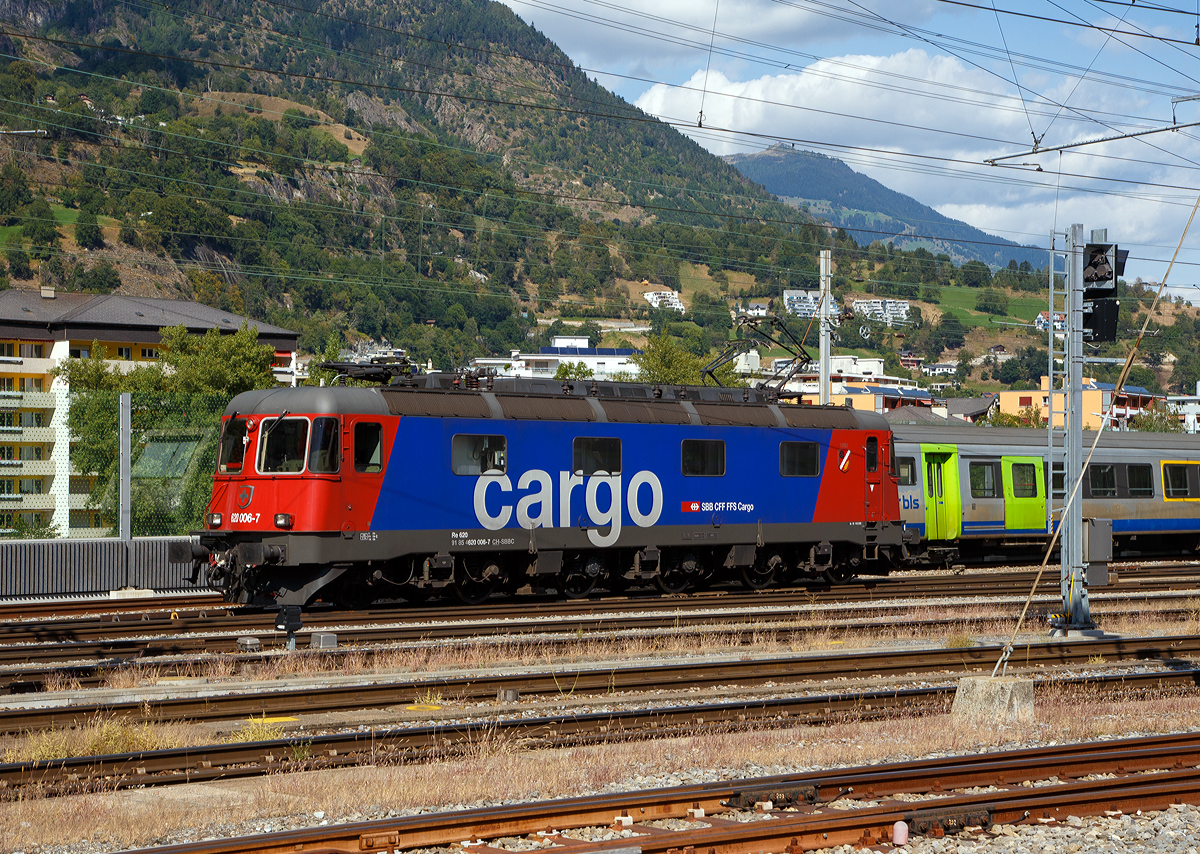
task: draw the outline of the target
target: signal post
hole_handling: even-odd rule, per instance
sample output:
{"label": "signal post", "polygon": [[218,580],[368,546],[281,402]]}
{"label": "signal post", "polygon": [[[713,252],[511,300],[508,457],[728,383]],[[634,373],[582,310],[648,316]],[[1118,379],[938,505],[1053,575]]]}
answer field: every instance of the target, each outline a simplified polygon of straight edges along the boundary
{"label": "signal post", "polygon": [[[1060,519],[1062,615],[1053,623],[1052,634],[1090,633],[1096,629],[1090,615],[1087,586],[1107,584],[1108,562],[1111,558],[1111,520],[1084,520],[1082,507],[1082,482],[1086,450],[1083,438],[1083,375],[1086,345],[1115,341],[1119,304],[1116,298],[1117,278],[1122,274],[1127,253],[1108,243],[1106,229],[1092,230],[1089,241],[1084,241],[1082,224],[1073,224],[1067,234],[1066,419],[1064,482],[1070,502]],[[1053,351],[1053,305],[1049,331]]]}

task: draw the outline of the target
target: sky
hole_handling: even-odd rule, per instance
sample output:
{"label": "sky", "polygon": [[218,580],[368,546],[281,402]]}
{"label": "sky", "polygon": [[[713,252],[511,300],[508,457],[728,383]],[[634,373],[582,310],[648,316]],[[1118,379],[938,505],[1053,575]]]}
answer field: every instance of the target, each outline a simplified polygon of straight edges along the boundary
{"label": "sky", "polygon": [[[1200,94],[1200,47],[1196,47],[1199,8],[1108,0],[841,0],[502,0],[520,17],[548,36],[597,82],[682,131],[715,154],[759,151],[779,142],[840,157],[848,165],[944,214],[1022,244],[1049,247],[1050,236],[1080,222],[1086,239],[1092,229],[1107,228],[1108,239],[1131,251],[1125,278],[1161,281],[1200,193],[1200,125],[1059,151],[1045,149],[1200,121],[1200,100],[1173,104],[1171,99]],[[1167,282],[1173,292],[1200,305],[1200,222],[1197,216]]]}

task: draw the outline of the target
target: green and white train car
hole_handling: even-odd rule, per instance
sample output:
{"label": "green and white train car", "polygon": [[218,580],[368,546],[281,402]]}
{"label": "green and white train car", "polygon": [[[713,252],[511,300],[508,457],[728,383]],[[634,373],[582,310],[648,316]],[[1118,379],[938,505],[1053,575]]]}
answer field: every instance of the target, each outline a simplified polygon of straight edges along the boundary
{"label": "green and white train car", "polygon": [[[920,534],[909,547],[910,555],[939,563],[960,556],[968,560],[1002,554],[1010,558],[1025,550],[1033,553],[1044,549],[1069,489],[1057,462],[1052,472],[1045,459],[1047,431],[1036,429],[894,425],[901,511],[906,529]],[[1105,432],[1081,484],[1084,517],[1113,521],[1114,555],[1194,553],[1200,549],[1200,436],[1156,433]],[[1084,433],[1085,455],[1096,434]],[[1047,511],[1048,494],[1056,512],[1051,516]]]}

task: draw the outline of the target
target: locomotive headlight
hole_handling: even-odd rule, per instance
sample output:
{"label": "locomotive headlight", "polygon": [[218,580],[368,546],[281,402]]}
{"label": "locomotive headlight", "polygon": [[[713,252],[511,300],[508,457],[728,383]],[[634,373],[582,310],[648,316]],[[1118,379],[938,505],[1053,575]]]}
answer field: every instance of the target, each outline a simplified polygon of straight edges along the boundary
{"label": "locomotive headlight", "polygon": [[223,515],[220,513],[210,513],[208,517],[209,527],[212,528],[220,528],[223,521]]}
{"label": "locomotive headlight", "polygon": [[288,529],[292,528],[294,521],[292,514],[282,513],[277,513],[274,517],[274,523],[277,528]]}

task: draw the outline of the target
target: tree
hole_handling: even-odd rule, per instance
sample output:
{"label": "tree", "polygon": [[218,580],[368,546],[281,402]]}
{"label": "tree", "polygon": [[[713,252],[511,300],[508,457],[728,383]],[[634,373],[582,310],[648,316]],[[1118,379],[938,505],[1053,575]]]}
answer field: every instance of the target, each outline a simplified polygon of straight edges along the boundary
{"label": "tree", "polygon": [[5,253],[11,275],[18,279],[29,279],[32,275],[29,255],[24,250],[18,237],[10,237]]}
{"label": "tree", "polygon": [[564,361],[560,363],[554,377],[555,380],[585,380],[594,378],[594,371],[587,366],[583,361],[575,362]]}
{"label": "tree", "polygon": [[647,343],[641,353],[629,357],[639,370],[638,380],[650,384],[671,385],[696,384],[700,383],[700,371],[704,363],[702,359],[686,350],[673,338],[664,333],[648,338]]}
{"label": "tree", "polygon": [[973,288],[986,287],[991,281],[991,273],[989,267],[979,260],[972,260],[964,264],[959,270],[959,280],[962,285]]}
{"label": "tree", "polygon": [[10,160],[0,171],[0,219],[5,225],[12,224],[13,216],[18,210],[32,201],[32,195],[29,189],[24,171],[19,168],[14,160]]}
{"label": "tree", "polygon": [[103,236],[95,213],[87,211],[81,211],[76,222],[74,232],[75,241],[82,249],[97,249],[105,246]]}
{"label": "tree", "polygon": [[22,237],[30,242],[35,249],[35,254],[46,255],[49,248],[57,246],[61,238],[53,212],[46,200],[39,197],[27,206],[24,211],[24,222],[21,228]]}
{"label": "tree", "polygon": [[1000,291],[988,288],[977,295],[975,309],[988,314],[999,315],[1007,315],[1009,300],[1007,295]]}
{"label": "tree", "polygon": [[1155,401],[1150,407],[1128,419],[1128,427],[1132,430],[1143,432],[1170,433],[1183,433],[1183,424],[1179,412],[1170,403]]}

